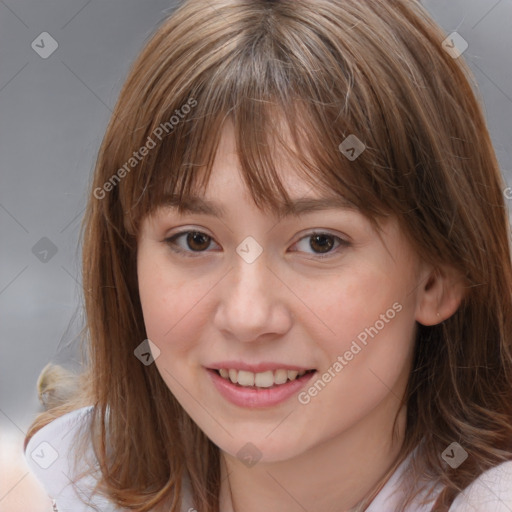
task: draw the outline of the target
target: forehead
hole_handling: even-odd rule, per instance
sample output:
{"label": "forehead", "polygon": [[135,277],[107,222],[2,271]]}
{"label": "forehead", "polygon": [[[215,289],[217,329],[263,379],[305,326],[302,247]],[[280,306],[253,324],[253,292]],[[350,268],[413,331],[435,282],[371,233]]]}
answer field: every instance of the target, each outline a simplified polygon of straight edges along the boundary
{"label": "forehead", "polygon": [[[353,205],[345,198],[341,196],[328,196],[314,197],[309,195],[304,197],[292,198],[291,202],[282,204],[280,208],[273,212],[278,218],[282,218],[286,216],[300,216],[312,212],[333,209],[341,209],[357,211],[357,208]],[[183,198],[173,195],[169,195],[161,206],[165,208],[175,209],[179,214],[199,214],[208,215],[220,218],[224,218],[228,216],[228,211],[224,204],[222,198],[213,199],[203,196],[194,195]]]}
{"label": "forehead", "polygon": [[[175,209],[180,213],[198,213],[222,218],[227,216],[227,210],[225,205],[240,199],[251,201],[250,192],[243,178],[237,153],[234,130],[231,122],[227,122],[222,130],[211,172],[205,189],[200,191],[198,187],[184,198],[171,193],[165,197],[162,206]],[[355,205],[339,194],[327,189],[319,183],[313,184],[301,177],[294,166],[294,162],[284,158],[282,154],[275,152],[273,157],[279,172],[279,177],[291,200],[290,202],[283,202],[276,208],[272,208],[273,213],[279,217],[304,214],[309,212],[333,208],[340,208],[357,210]],[[289,140],[291,146],[293,141]]]}

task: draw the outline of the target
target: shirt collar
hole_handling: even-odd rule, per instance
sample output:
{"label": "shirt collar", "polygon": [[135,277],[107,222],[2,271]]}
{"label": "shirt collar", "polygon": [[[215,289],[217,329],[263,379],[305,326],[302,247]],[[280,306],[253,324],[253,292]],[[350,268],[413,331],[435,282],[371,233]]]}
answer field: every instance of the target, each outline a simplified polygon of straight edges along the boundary
{"label": "shirt collar", "polygon": [[[418,448],[417,446],[401,463],[368,507],[365,512],[394,512],[398,510],[402,502],[406,497],[406,493],[403,482],[403,478],[414,455]],[[432,487],[432,485],[416,496],[412,503],[407,507],[406,512],[430,512],[437,496],[440,491],[439,487],[434,490],[431,496],[431,501],[426,504],[422,504],[421,502]]]}

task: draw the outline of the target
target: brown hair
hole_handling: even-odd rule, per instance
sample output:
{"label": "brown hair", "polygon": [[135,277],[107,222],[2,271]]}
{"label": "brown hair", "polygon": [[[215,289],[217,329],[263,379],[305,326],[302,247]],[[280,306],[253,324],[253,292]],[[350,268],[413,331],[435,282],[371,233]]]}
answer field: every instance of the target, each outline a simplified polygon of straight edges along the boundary
{"label": "brown hair", "polygon": [[[184,2],[160,27],[135,62],[123,88],[100,150],[84,224],[83,277],[88,325],[89,371],[84,380],[83,403],[94,404],[92,436],[102,475],[100,488],[118,505],[143,512],[165,503],[172,512],[179,511],[182,476],[189,474],[196,508],[202,512],[217,512],[220,483],[219,450],[194,423],[169,391],[155,365],[145,366],[134,356],[134,350],[146,337],[137,286],[136,265],[137,236],[141,220],[172,194],[184,199],[199,184],[206,186],[222,126],[227,119],[233,122],[243,177],[258,207],[277,211],[289,200],[276,168],[274,155],[285,153],[295,160],[297,171],[316,188],[324,187],[344,196],[372,221],[388,215],[395,215],[414,249],[429,263],[454,267],[466,282],[466,294],[457,312],[438,326],[418,326],[413,369],[403,402],[407,403],[407,427],[399,461],[418,446],[413,463],[417,482],[408,499],[428,480],[445,486],[433,510],[446,510],[454,497],[484,471],[512,457],[511,267],[508,222],[502,191],[504,186],[470,71],[461,58],[453,59],[441,46],[445,35],[416,0],[343,0],[192,0]],[[461,466],[453,470],[442,461],[441,452],[455,440],[470,454]],[[367,147],[358,158],[350,162],[337,146],[352,133]],[[72,403],[37,418],[26,439],[56,416],[77,406]],[[283,138],[284,126],[300,151],[293,151]]]}

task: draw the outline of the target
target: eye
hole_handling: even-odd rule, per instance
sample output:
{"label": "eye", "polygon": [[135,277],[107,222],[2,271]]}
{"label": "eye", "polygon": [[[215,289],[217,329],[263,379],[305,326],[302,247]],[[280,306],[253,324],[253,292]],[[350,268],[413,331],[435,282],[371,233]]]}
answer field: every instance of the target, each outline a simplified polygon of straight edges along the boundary
{"label": "eye", "polygon": [[[193,257],[198,256],[202,253],[207,251],[213,241],[212,237],[201,231],[190,230],[177,233],[170,237],[165,239],[165,243],[169,246],[171,250],[186,257]],[[305,236],[293,245],[298,247],[301,252],[308,252],[310,248],[315,256],[320,259],[330,257],[336,254],[340,248],[350,246],[349,242],[337,236],[323,232],[314,232]],[[182,243],[178,242],[183,239]],[[309,244],[305,242],[309,240]]]}
{"label": "eye", "polygon": [[[191,231],[183,231],[165,239],[165,241],[173,251],[182,254],[187,257],[194,257],[194,253],[199,253],[204,252],[210,245],[213,240],[213,238],[202,232],[189,230]],[[181,246],[177,241],[183,238],[184,239],[185,247]]]}
{"label": "eye", "polygon": [[[307,249],[311,249],[316,256],[320,259],[330,257],[336,254],[341,247],[346,247],[350,245],[349,242],[339,237],[329,233],[319,232],[313,232],[303,237],[294,245],[299,247],[302,243],[302,252],[308,252]],[[335,245],[336,249],[332,250]],[[310,243],[307,243],[308,239]]]}

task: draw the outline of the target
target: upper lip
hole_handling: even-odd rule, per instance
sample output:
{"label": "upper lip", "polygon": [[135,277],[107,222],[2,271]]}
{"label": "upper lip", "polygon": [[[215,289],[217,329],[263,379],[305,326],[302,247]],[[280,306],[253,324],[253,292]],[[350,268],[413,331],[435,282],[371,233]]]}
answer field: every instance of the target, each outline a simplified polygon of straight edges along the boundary
{"label": "upper lip", "polygon": [[214,370],[224,369],[232,369],[248,371],[255,373],[259,373],[267,371],[272,371],[280,369],[303,371],[311,370],[314,368],[297,365],[293,365],[282,363],[266,362],[262,362],[254,364],[247,363],[240,361],[222,361],[220,362],[213,363],[207,367]]}

